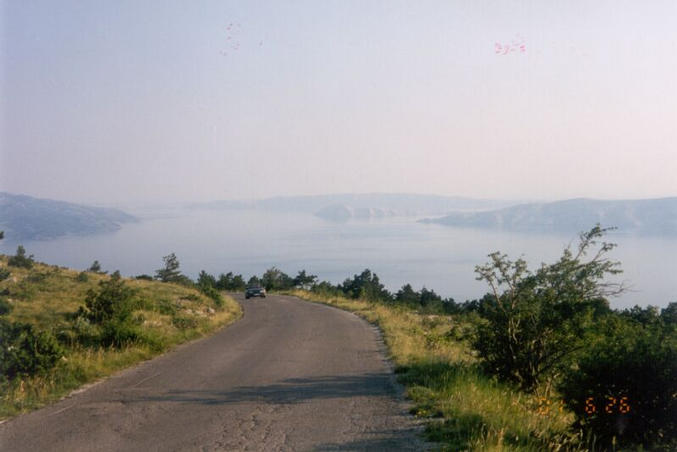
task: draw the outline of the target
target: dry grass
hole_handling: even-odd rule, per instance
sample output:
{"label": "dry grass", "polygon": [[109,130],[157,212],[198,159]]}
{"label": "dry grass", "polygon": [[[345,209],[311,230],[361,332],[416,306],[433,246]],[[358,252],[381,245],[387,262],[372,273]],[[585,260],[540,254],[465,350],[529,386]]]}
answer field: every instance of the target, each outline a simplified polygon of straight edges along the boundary
{"label": "dry grass", "polygon": [[[0,401],[0,419],[4,419],[42,406],[63,396],[75,389],[167,351],[176,345],[205,335],[238,319],[242,313],[241,308],[235,300],[224,294],[224,306],[217,307],[213,300],[192,288],[153,281],[125,279],[127,285],[136,289],[140,307],[132,314],[138,319],[146,341],[121,348],[87,347],[73,342],[63,341],[65,354],[58,365],[49,374],[16,380],[2,385],[2,395]],[[82,307],[88,290],[97,288],[99,282],[110,277],[106,275],[87,273],[87,282],[78,278],[80,272],[55,266],[37,264],[30,270],[7,266],[7,256],[0,255],[0,268],[7,268],[12,272],[8,279],[0,282],[0,293],[8,291],[4,297],[13,307],[8,320],[32,324],[41,330],[48,330],[62,339],[73,327],[72,314]]]}

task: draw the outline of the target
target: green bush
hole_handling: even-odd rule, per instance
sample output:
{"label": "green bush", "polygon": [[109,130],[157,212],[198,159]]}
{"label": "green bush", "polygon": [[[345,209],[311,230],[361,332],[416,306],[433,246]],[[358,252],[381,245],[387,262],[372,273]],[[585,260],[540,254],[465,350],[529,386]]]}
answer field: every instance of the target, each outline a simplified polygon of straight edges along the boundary
{"label": "green bush", "polygon": [[8,261],[8,265],[11,266],[29,269],[33,267],[34,262],[33,255],[26,256],[25,248],[21,245],[19,245],[15,256],[11,256]]}
{"label": "green bush", "polygon": [[88,282],[89,278],[86,272],[82,271],[84,272],[80,272],[76,278],[76,281],[81,282]]}
{"label": "green bush", "polygon": [[101,331],[98,339],[100,344],[106,346],[123,347],[139,341],[143,338],[142,337],[136,325],[129,319],[122,319],[117,318],[104,322],[101,326]]}
{"label": "green bush", "polygon": [[[476,267],[479,280],[485,280],[492,291],[481,300],[478,312],[481,318],[473,344],[483,361],[485,369],[504,380],[516,383],[524,390],[531,391],[544,381],[550,381],[565,367],[571,363],[575,354],[586,345],[586,335],[599,315],[609,312],[606,296],[619,292],[624,289],[601,281],[606,275],[618,273],[617,263],[608,260],[604,255],[615,246],[604,242],[595,250],[596,240],[606,231],[598,226],[583,234],[576,253],[567,248],[560,259],[552,265],[543,264],[536,272],[530,272],[524,260],[511,261],[498,252],[490,254],[491,262],[483,266]],[[591,251],[593,257],[586,261],[584,256]]]}
{"label": "green bush", "polygon": [[31,324],[15,323],[0,318],[0,375],[8,380],[23,376],[29,376],[44,373],[54,367],[63,354],[62,350],[55,338],[47,332],[37,332]]}
{"label": "green bush", "polygon": [[598,444],[608,447],[614,443],[621,445],[633,445],[642,444],[647,447],[655,447],[659,444],[677,446],[677,367],[677,335],[674,328],[659,322],[646,324],[614,314],[605,322],[598,341],[588,348],[577,365],[566,372],[559,388],[566,403],[576,416],[578,425],[594,435]]}
{"label": "green bush", "polygon": [[8,269],[4,268],[0,268],[0,281],[3,281],[9,277],[11,273]]}
{"label": "green bush", "polygon": [[12,311],[13,307],[9,302],[2,298],[0,298],[0,316],[8,314]]}
{"label": "green bush", "polygon": [[115,271],[109,280],[100,281],[98,290],[89,290],[85,301],[86,309],[80,311],[80,317],[84,316],[88,320],[99,327],[98,341],[101,345],[121,347],[130,343],[137,342],[141,337],[136,324],[131,317],[136,302],[135,297],[136,291],[126,286],[120,275],[119,271]]}
{"label": "green bush", "polygon": [[133,298],[136,292],[131,288],[127,287],[120,275],[119,271],[115,271],[109,280],[100,281],[98,290],[89,289],[85,301],[87,318],[94,323],[101,324],[113,320],[125,320],[130,316],[133,308]]}
{"label": "green bush", "polygon": [[213,287],[209,286],[201,287],[201,291],[210,298],[214,301],[215,306],[220,308],[224,306],[224,301],[219,291]]}

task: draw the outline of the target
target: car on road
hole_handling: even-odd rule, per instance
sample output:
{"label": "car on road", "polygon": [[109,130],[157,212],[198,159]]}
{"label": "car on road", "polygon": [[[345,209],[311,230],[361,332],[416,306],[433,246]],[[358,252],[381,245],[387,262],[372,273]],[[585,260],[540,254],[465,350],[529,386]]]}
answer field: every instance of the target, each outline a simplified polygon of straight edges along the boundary
{"label": "car on road", "polygon": [[245,292],[245,298],[248,299],[252,297],[260,297],[265,298],[266,296],[266,292],[265,288],[261,287],[248,287]]}

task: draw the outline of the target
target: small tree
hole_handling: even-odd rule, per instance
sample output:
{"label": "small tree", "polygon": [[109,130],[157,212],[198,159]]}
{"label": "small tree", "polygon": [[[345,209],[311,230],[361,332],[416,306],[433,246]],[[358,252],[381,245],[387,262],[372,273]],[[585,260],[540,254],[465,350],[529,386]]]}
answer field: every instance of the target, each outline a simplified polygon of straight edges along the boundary
{"label": "small tree", "polygon": [[119,271],[115,271],[109,280],[100,281],[98,290],[89,289],[85,302],[87,309],[87,317],[91,322],[99,324],[115,319],[119,321],[124,321],[128,319],[132,311],[132,300],[135,293],[134,289],[127,286],[121,278]]}
{"label": "small tree", "polygon": [[168,255],[163,257],[164,267],[156,271],[156,279],[157,279],[163,282],[179,282],[183,279],[179,268],[180,264],[174,252]]}
{"label": "small tree", "polygon": [[207,288],[217,288],[217,283],[216,278],[212,275],[207,273],[207,272],[203,270],[198,274],[197,285],[203,290]]}
{"label": "small tree", "polygon": [[355,299],[360,298],[370,301],[387,301],[391,299],[391,295],[380,282],[379,277],[368,269],[366,269],[359,275],[354,275],[353,279],[346,279],[343,284],[342,287],[343,292],[348,296]]}
{"label": "small tree", "polygon": [[100,332],[96,340],[103,345],[111,345],[119,347],[137,341],[142,337],[132,320],[132,314],[134,307],[134,300],[135,290],[127,286],[121,278],[119,271],[115,271],[109,280],[100,281],[98,290],[89,289],[85,301],[86,309],[80,308],[79,313],[95,324],[99,325]]}
{"label": "small tree", "polygon": [[249,287],[256,287],[261,286],[261,279],[255,275],[251,277],[250,278],[247,282],[246,286]]}
{"label": "small tree", "polygon": [[302,289],[307,290],[315,284],[317,280],[317,275],[308,275],[305,270],[301,270],[293,280],[293,285],[297,287],[301,287]]}
{"label": "small tree", "polygon": [[246,284],[241,274],[235,275],[231,272],[229,272],[226,274],[221,273],[216,283],[216,288],[221,290],[236,291],[245,289]]}
{"label": "small tree", "polygon": [[401,287],[395,295],[395,300],[396,302],[408,305],[413,306],[419,303],[420,293],[414,290],[411,285],[408,283]]}
{"label": "small tree", "polygon": [[285,273],[275,267],[271,267],[270,269],[266,270],[262,277],[262,283],[266,290],[282,290],[290,288],[292,285],[292,279]]}
{"label": "small tree", "polygon": [[26,250],[22,245],[18,245],[16,255],[9,258],[8,263],[9,266],[19,267],[29,269],[33,267],[34,262],[33,255],[26,256]]}
{"label": "small tree", "polygon": [[[580,242],[576,253],[567,248],[556,263],[549,265],[544,264],[534,273],[528,271],[525,260],[510,261],[506,256],[497,252],[489,255],[491,261],[485,265],[476,267],[477,279],[486,281],[492,291],[482,299],[479,311],[482,321],[478,329],[473,345],[483,359],[487,369],[504,379],[516,382],[525,390],[533,390],[540,382],[553,376],[585,343],[585,336],[596,315],[608,312],[607,297],[625,291],[622,285],[602,282],[605,276],[620,273],[619,263],[610,261],[605,255],[616,245],[604,242],[598,245],[597,239],[603,236],[607,231],[598,225],[589,231],[580,235]],[[584,260],[591,251],[593,257]]]}
{"label": "small tree", "polygon": [[88,272],[99,273],[104,274],[108,272],[102,272],[101,266],[98,260],[95,260],[92,264],[87,270]]}

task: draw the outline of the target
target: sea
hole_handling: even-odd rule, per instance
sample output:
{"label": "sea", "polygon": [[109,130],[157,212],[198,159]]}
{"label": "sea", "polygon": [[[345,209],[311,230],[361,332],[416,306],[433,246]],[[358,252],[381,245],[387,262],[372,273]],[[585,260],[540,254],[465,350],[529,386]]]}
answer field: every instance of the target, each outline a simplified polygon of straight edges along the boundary
{"label": "sea", "polygon": [[[173,208],[132,212],[140,218],[139,222],[125,224],[116,232],[24,242],[23,247],[39,261],[79,269],[86,269],[97,259],[107,271],[119,270],[124,275],[154,274],[163,264],[162,257],[175,252],[183,273],[193,278],[202,270],[215,275],[231,272],[245,276],[259,275],[273,266],[292,276],[302,269],[332,283],[338,283],[366,269],[375,272],[389,290],[395,291],[408,282],[417,290],[425,287],[459,302],[480,298],[488,291],[487,283],[477,280],[476,267],[488,262],[488,254],[498,250],[513,259],[524,258],[533,270],[543,263],[551,263],[558,259],[566,247],[576,248],[578,234],[529,234],[483,229],[455,228],[441,225],[419,223],[417,217],[395,217],[337,222],[324,220],[309,213],[291,212],[282,213],[265,210],[209,210]],[[605,281],[627,284],[628,290],[620,296],[609,299],[612,308],[627,308],[635,305],[664,307],[670,302],[677,301],[677,237],[636,236],[619,231],[606,236],[606,240],[618,244],[607,257],[620,263],[623,273]],[[0,242],[0,253],[13,254],[17,245],[6,241]]]}

